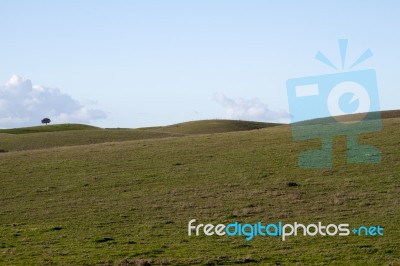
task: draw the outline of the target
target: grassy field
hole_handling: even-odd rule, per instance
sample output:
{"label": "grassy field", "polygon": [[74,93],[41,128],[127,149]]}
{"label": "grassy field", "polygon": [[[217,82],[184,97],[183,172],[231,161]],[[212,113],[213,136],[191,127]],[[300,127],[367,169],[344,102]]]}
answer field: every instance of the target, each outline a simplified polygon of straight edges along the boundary
{"label": "grassy field", "polygon": [[[7,152],[0,153],[0,183],[2,187],[0,198],[0,264],[5,265],[229,265],[236,264],[259,265],[400,265],[400,152],[400,117],[393,115],[383,121],[383,131],[361,136],[361,142],[377,146],[382,152],[382,162],[378,164],[346,164],[346,141],[341,136],[334,141],[334,167],[330,169],[300,169],[297,165],[297,155],[304,150],[319,146],[318,140],[293,143],[289,126],[283,125],[248,131],[229,132],[216,134],[199,126],[198,134],[191,123],[167,128],[128,129],[91,129],[23,134],[0,134],[0,149]],[[244,237],[187,236],[187,223],[193,218],[202,223],[258,222],[311,223],[348,223],[355,226],[380,224],[384,229],[384,237],[360,237],[351,235],[347,237],[297,236],[283,241],[278,237],[257,237],[247,242]],[[232,129],[237,127],[225,120],[225,127]]]}
{"label": "grassy field", "polygon": [[183,123],[164,127],[158,127],[134,129],[117,128],[113,129],[103,129],[91,126],[76,124],[72,124],[50,125],[33,127],[9,129],[4,129],[0,130],[0,151],[4,152],[11,151],[41,149],[45,149],[53,147],[83,145],[100,143],[159,138],[173,137],[191,135],[231,132],[236,131],[244,131],[272,127],[280,124],[269,123],[227,120],[203,120]]}
{"label": "grassy field", "polygon": [[0,129],[0,133],[11,134],[24,134],[32,133],[53,132],[66,131],[87,130],[93,130],[100,129],[100,128],[92,126],[80,124],[55,124],[57,125],[52,125],[28,127],[22,128],[4,129]]}
{"label": "grassy field", "polygon": [[235,120],[203,120],[199,121],[194,121],[182,123],[164,127],[152,128],[148,128],[151,130],[159,131],[163,132],[183,134],[209,134],[220,133],[241,131],[245,131],[266,128],[276,126],[281,124],[271,123],[255,122]]}

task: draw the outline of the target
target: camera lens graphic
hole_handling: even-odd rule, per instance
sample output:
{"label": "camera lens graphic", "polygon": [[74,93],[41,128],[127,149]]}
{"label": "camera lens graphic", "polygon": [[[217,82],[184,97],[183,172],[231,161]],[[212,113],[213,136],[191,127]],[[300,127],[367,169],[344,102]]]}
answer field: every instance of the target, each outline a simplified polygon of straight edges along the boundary
{"label": "camera lens graphic", "polygon": [[[330,115],[335,118],[338,122],[345,123],[355,123],[360,121],[365,118],[370,108],[370,98],[369,94],[364,87],[359,84],[359,83],[347,81],[348,82],[342,82],[336,85],[330,92],[328,96],[327,104]],[[350,121],[345,117],[339,117],[344,115],[348,115],[351,114],[359,114]]]}

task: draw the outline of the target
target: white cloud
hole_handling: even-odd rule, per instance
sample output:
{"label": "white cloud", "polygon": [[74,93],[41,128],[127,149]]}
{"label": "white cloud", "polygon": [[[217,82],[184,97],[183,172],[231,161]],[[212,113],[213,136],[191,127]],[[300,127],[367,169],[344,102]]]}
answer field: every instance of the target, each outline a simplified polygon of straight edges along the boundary
{"label": "white cloud", "polygon": [[267,105],[261,102],[258,98],[249,99],[240,99],[237,101],[229,98],[223,94],[215,94],[214,97],[216,101],[220,104],[226,109],[225,118],[230,119],[235,119],[256,121],[273,122],[280,122],[288,119],[289,115],[286,111],[274,111],[269,109]]}
{"label": "white cloud", "polygon": [[46,87],[39,85],[33,85],[31,81],[17,75],[13,75],[7,83],[0,87],[0,127],[4,128],[36,125],[40,124],[41,119],[45,117],[49,117],[53,123],[88,123],[94,120],[106,118],[106,114],[100,110],[94,110],[81,104],[70,96],[62,93],[59,89]]}

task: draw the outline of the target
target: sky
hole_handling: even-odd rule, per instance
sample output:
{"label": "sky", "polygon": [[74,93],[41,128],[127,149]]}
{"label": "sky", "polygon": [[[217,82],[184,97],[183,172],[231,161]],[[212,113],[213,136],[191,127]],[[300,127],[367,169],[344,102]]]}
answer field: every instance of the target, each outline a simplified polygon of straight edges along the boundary
{"label": "sky", "polygon": [[286,81],[292,78],[333,74],[348,70],[348,65],[343,69],[333,69],[314,58],[319,50],[335,64],[340,65],[338,39],[348,39],[346,62],[353,62],[369,47],[373,56],[352,70],[375,69],[381,110],[400,109],[400,94],[398,85],[400,53],[400,35],[397,28],[400,24],[400,1],[354,1],[344,0],[326,1],[202,0],[155,0],[107,1],[1,0],[0,8],[0,128],[39,125],[42,117],[49,117],[53,123],[84,123],[102,127],[139,127],[165,125],[194,120],[209,119],[236,119],[275,122],[290,122],[290,117]]}

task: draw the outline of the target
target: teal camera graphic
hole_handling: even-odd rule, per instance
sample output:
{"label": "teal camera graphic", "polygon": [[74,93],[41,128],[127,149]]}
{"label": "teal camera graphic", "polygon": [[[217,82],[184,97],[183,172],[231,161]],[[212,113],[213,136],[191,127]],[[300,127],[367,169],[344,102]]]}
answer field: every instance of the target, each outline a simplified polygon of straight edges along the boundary
{"label": "teal camera graphic", "polygon": [[[321,149],[303,151],[299,156],[299,166],[303,168],[329,168],[333,167],[332,142],[336,136],[346,136],[347,142],[347,163],[378,163],[381,159],[380,150],[373,146],[358,143],[358,134],[378,131],[382,128],[381,115],[379,111],[379,98],[375,71],[370,69],[365,70],[342,72],[316,76],[304,77],[287,80],[287,91],[291,121],[292,136],[294,140],[299,141],[319,138],[321,142]],[[344,67],[347,44],[347,40],[339,40],[339,46],[342,62],[342,70]],[[350,69],[372,56],[372,52],[368,49],[351,65]],[[315,58],[333,68],[338,69],[335,65],[319,51]]]}

